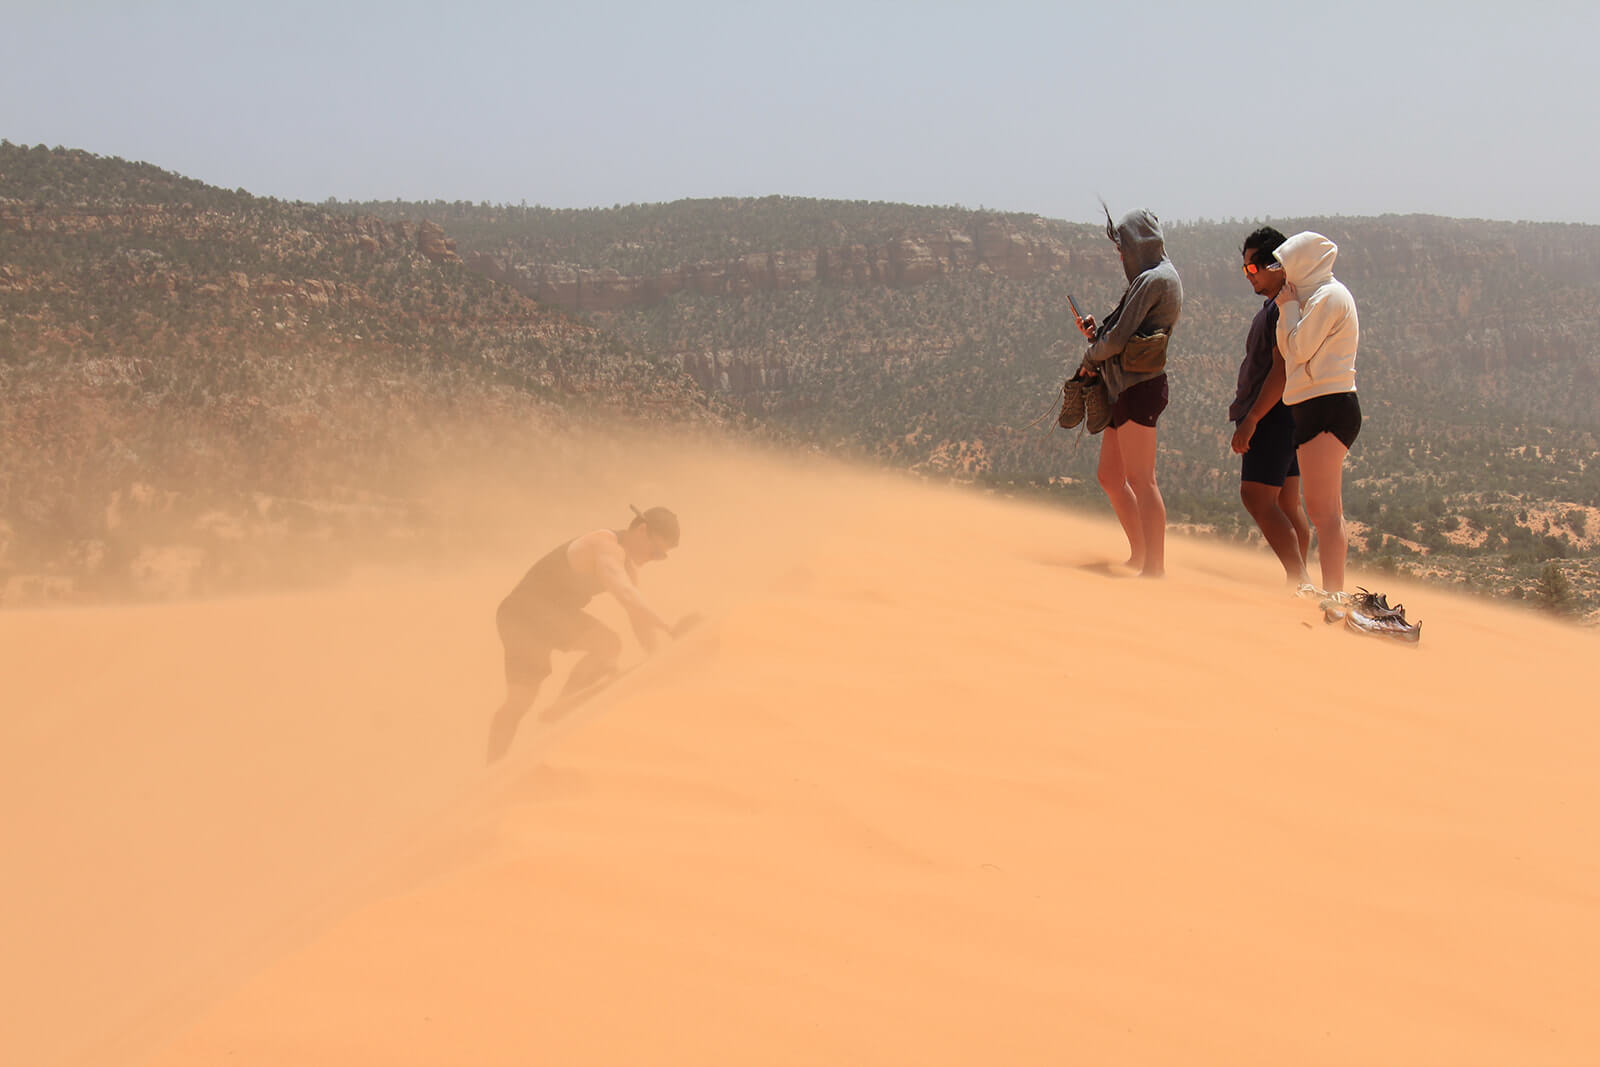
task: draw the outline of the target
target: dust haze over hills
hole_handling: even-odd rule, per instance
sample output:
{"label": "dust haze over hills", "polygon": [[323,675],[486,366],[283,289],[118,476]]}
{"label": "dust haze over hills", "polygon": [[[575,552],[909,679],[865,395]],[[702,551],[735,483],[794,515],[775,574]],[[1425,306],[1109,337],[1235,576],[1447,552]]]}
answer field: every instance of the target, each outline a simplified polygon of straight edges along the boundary
{"label": "dust haze over hills", "polygon": [[[0,676],[6,679],[0,807],[12,864],[2,916],[8,1059],[42,1065],[674,1063],[1059,1063],[1065,1049],[1084,1061],[1171,1064],[1410,1062],[1567,1064],[1600,1039],[1587,998],[1600,956],[1592,861],[1600,733],[1586,707],[1594,632],[1390,577],[1382,587],[1428,627],[1416,649],[1348,635],[1284,592],[1260,553],[1175,536],[1166,582],[1127,581],[1103,565],[1123,548],[1113,521],[745,447],[614,433],[580,441],[588,465],[503,481],[500,471],[460,471],[461,511],[521,534],[526,543],[429,574],[368,566],[340,586],[177,604],[0,612]],[[671,504],[684,517],[683,545],[641,581],[662,611],[706,610],[711,622],[640,667],[566,720],[527,722],[506,762],[484,771],[484,735],[502,688],[491,609],[539,550],[586,526],[624,522],[626,501]]]}
{"label": "dust haze over hills", "polygon": [[0,479],[0,590],[9,602],[210,594],[328,581],[372,555],[426,561],[448,553],[467,526],[438,512],[430,487],[446,485],[453,469],[553,465],[567,458],[565,441],[581,428],[625,414],[637,424],[720,425],[725,416],[674,369],[652,365],[594,328],[420,251],[429,231],[202,186],[145,164],[0,145],[0,432],[8,458]]}
{"label": "dust haze over hills", "polygon": [[[485,546],[464,540],[466,525],[422,492],[461,467],[557,462],[569,431],[609,421],[696,424],[1023,495],[1100,508],[1091,473],[1096,449],[1028,424],[1045,414],[1072,359],[1065,293],[1103,311],[1119,290],[1121,275],[1098,229],[1010,213],[787,198],[695,201],[583,211],[466,204],[295,204],[207,186],[157,169],[79,152],[0,145],[0,425],[10,459],[0,486],[0,574],[7,603],[219,593],[332,581],[361,563],[352,546],[390,558],[432,559]],[[1600,593],[1595,332],[1600,246],[1595,227],[1392,217],[1278,221],[1281,229],[1315,224],[1342,243],[1339,271],[1363,307],[1360,389],[1370,419],[1352,459],[1347,503],[1357,553],[1382,568],[1510,596],[1540,596],[1553,564],[1591,609]],[[1232,539],[1250,538],[1223,416],[1247,322],[1257,305],[1237,272],[1236,245],[1253,223],[1169,222],[1169,242],[1189,296],[1173,355],[1174,402],[1163,422],[1159,473],[1175,524]]]}
{"label": "dust haze over hills", "polygon": [[[1098,228],[1014,214],[770,197],[573,211],[449,203],[350,205],[394,219],[438,218],[454,234],[469,265],[619,333],[641,351],[682,364],[701,386],[764,420],[835,449],[939,476],[1099,505],[1092,474],[1096,448],[1074,449],[1028,425],[1046,409],[1077,352],[1065,296],[1105,313],[1123,287],[1120,265]],[[1340,242],[1339,276],[1356,291],[1363,316],[1359,383],[1368,420],[1351,460],[1347,506],[1362,550],[1391,568],[1519,596],[1553,559],[1594,592],[1600,529],[1600,467],[1596,467],[1600,354],[1593,341],[1600,291],[1600,232],[1593,227],[1390,216],[1274,220],[1286,232],[1313,226]],[[1249,320],[1260,305],[1238,272],[1238,245],[1257,222],[1168,222],[1168,249],[1184,278],[1186,307],[1173,344],[1173,403],[1163,417],[1159,474],[1174,519],[1236,538],[1252,533],[1237,499],[1237,460],[1228,452],[1225,413]]]}

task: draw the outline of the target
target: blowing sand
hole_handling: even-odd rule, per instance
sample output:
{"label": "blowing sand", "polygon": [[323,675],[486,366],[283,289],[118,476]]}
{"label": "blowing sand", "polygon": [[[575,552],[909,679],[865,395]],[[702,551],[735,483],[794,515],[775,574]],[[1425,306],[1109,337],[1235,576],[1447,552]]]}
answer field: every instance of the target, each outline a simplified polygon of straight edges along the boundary
{"label": "blowing sand", "polygon": [[[209,603],[0,613],[0,808],[6,853],[2,1062],[33,1065],[1018,1064],[1580,1064],[1600,1056],[1600,786],[1600,721],[1593,713],[1595,634],[1388,578],[1377,585],[1426,622],[1421,648],[1405,649],[1324,626],[1312,605],[1287,597],[1268,554],[1176,540],[1163,583],[1117,578],[1102,566],[1123,548],[1111,521],[875,477],[724,455],[581,491],[545,492],[517,555],[423,578],[367,575],[336,590]],[[562,537],[625,520],[627,502],[673,505],[685,523],[681,550],[644,572],[645,589],[665,611],[708,610],[708,627],[556,725],[528,721],[504,764],[482,767],[487,720],[503,694],[492,608],[534,558]]]}

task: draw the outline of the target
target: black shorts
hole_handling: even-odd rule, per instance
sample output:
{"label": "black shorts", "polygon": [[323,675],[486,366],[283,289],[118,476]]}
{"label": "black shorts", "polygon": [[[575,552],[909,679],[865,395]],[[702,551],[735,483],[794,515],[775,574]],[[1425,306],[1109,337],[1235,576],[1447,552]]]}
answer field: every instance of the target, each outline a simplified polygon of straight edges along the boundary
{"label": "black shorts", "polygon": [[1352,447],[1359,434],[1362,422],[1362,414],[1356,392],[1352,391],[1314,397],[1290,407],[1295,423],[1294,443],[1297,449],[1324,432],[1332,433],[1348,449]]}
{"label": "black shorts", "polygon": [[552,671],[551,654],[557,650],[592,649],[616,642],[615,633],[584,611],[515,612],[502,608],[496,613],[496,626],[504,648],[505,677],[508,684],[537,687]]}
{"label": "black shorts", "polygon": [[1241,456],[1241,481],[1281,487],[1287,479],[1300,475],[1294,439],[1295,419],[1289,408],[1280,402],[1271,409],[1259,422],[1249,442],[1249,450]]}
{"label": "black shorts", "polygon": [[1109,426],[1114,429],[1130,421],[1148,427],[1155,428],[1159,417],[1168,405],[1169,397],[1167,374],[1163,373],[1156,377],[1129,387],[1121,392],[1112,406]]}

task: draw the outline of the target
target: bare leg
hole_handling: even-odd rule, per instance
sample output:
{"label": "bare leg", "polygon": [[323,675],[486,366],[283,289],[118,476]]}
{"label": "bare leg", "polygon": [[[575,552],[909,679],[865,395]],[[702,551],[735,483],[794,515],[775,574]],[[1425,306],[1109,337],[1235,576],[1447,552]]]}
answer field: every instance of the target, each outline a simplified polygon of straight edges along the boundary
{"label": "bare leg", "polygon": [[1107,435],[1115,434],[1128,487],[1135,500],[1143,547],[1141,575],[1145,577],[1160,577],[1164,575],[1164,542],[1166,511],[1156,478],[1157,431],[1155,427],[1149,427],[1130,421],[1115,430],[1106,430]]}
{"label": "bare leg", "polygon": [[1289,520],[1295,531],[1303,567],[1309,561],[1309,552],[1312,532],[1301,504],[1301,481],[1299,476],[1288,476],[1279,495],[1279,506]]}
{"label": "bare leg", "polygon": [[1144,536],[1140,520],[1138,502],[1127,480],[1117,431],[1108,427],[1102,434],[1102,444],[1097,471],[1097,480],[1108,498],[1129,543],[1130,555],[1125,565],[1138,569],[1143,567],[1145,560]]}
{"label": "bare leg", "polygon": [[1333,433],[1324,432],[1299,447],[1297,454],[1301,471],[1306,510],[1317,534],[1323,588],[1330,592],[1342,591],[1344,586],[1347,543],[1342,520],[1342,466],[1348,449]]}
{"label": "bare leg", "polygon": [[[1307,580],[1306,568],[1298,531],[1291,518],[1281,507],[1282,489],[1261,482],[1243,481],[1240,488],[1241,500],[1284,569],[1286,580],[1292,584],[1298,584]],[[1295,507],[1298,513],[1298,479],[1296,479]]]}
{"label": "bare leg", "polygon": [[540,685],[536,682],[531,685],[508,683],[506,698],[492,719],[487,748],[486,762],[492,763],[502,758],[509,749],[522,719],[534,702]]}

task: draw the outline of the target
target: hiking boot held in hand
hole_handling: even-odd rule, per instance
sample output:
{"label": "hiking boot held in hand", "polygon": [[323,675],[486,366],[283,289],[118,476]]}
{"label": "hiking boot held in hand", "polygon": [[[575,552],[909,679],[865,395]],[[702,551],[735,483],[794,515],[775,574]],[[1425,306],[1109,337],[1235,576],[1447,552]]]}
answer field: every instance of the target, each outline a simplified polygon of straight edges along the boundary
{"label": "hiking boot held in hand", "polygon": [[1086,429],[1091,435],[1100,433],[1109,426],[1111,419],[1111,403],[1105,383],[1098,375],[1084,384],[1085,423]]}
{"label": "hiking boot held in hand", "polygon": [[1085,400],[1086,384],[1080,374],[1075,374],[1066,380],[1063,387],[1063,402],[1057,424],[1062,428],[1070,429],[1079,425],[1085,419]]}

